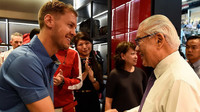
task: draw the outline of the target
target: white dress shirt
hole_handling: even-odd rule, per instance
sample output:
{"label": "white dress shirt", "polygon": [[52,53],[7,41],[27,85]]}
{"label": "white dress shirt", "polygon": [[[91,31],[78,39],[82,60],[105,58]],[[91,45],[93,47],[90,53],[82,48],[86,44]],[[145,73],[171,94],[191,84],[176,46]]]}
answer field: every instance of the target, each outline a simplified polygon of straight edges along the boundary
{"label": "white dress shirt", "polygon": [[[175,52],[168,56],[160,62],[159,63],[154,70],[154,73],[157,79],[156,80],[148,95],[145,100],[144,105],[141,112],[200,112],[200,80],[194,71],[190,66],[180,55],[178,51]],[[137,112],[139,108],[138,107],[132,109],[126,112]]]}

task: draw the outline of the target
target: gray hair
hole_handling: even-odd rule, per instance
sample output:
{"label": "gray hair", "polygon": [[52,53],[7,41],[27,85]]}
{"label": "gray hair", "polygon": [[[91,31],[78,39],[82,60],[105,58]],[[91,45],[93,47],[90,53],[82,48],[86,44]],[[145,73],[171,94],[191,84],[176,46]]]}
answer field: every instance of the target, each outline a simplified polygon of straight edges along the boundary
{"label": "gray hair", "polygon": [[139,26],[139,30],[144,31],[144,33],[150,34],[157,33],[163,33],[161,34],[165,35],[166,40],[172,49],[178,50],[178,49],[180,45],[180,40],[176,30],[173,24],[172,23],[166,16],[162,15],[154,15],[146,19],[142,22],[141,22]]}

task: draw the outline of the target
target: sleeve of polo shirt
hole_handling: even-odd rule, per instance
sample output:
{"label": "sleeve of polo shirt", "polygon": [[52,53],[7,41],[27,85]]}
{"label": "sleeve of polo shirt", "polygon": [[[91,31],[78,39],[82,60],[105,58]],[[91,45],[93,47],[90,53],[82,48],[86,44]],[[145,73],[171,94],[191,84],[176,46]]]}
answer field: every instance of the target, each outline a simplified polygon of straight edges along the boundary
{"label": "sleeve of polo shirt", "polygon": [[73,60],[74,58],[73,63],[71,71],[71,75],[70,78],[64,78],[65,82],[64,86],[62,87],[68,89],[68,86],[72,86],[77,84],[80,83],[81,80],[78,78],[79,74],[79,65],[78,54],[76,53],[72,56],[74,57]]}
{"label": "sleeve of polo shirt", "polygon": [[[69,90],[77,90],[81,88],[83,83],[82,78],[82,77],[81,62],[80,57],[77,51],[76,52],[74,60],[74,63],[72,71],[73,71],[77,74],[76,76],[76,80],[80,82],[79,83],[69,86],[68,87]],[[75,74],[73,72],[71,73]]]}
{"label": "sleeve of polo shirt", "polygon": [[16,90],[18,94],[21,98],[25,104],[29,104],[42,99],[48,96],[49,96],[49,94],[47,88],[46,88],[43,75],[45,71],[45,69],[42,64],[40,60],[36,57],[28,55],[25,54],[25,55],[17,57],[17,58],[13,60],[12,64],[9,66],[8,71],[5,77],[12,87]]}

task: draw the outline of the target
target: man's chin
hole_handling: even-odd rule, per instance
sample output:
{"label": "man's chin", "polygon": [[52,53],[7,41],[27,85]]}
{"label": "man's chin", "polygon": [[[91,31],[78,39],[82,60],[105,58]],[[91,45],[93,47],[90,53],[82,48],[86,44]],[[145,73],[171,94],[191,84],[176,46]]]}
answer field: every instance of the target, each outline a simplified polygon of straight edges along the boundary
{"label": "man's chin", "polygon": [[142,62],[142,65],[145,67],[151,67],[149,66],[148,65],[148,64],[144,62]]}
{"label": "man's chin", "polygon": [[64,45],[62,49],[64,50],[67,50],[70,46],[71,45],[65,45],[65,47]]}
{"label": "man's chin", "polygon": [[66,50],[70,47],[62,47],[58,50]]}

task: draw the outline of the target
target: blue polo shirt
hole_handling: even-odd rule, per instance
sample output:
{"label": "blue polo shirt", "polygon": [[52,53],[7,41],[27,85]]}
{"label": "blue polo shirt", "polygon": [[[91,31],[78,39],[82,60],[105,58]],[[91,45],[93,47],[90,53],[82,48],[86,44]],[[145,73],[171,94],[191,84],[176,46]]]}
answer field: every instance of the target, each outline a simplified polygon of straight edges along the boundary
{"label": "blue polo shirt", "polygon": [[25,45],[19,47],[14,50],[11,53],[4,62],[0,71],[0,112],[28,112],[28,110],[25,105],[25,104],[29,104],[42,99],[48,96],[49,96],[53,99],[53,76],[58,66],[58,65],[54,63],[58,60],[57,59],[54,54],[51,58],[48,54],[46,50],[36,35],[31,41],[31,42]]}

